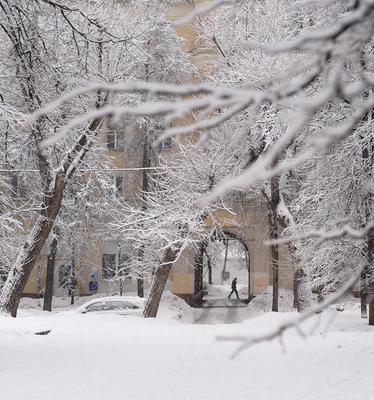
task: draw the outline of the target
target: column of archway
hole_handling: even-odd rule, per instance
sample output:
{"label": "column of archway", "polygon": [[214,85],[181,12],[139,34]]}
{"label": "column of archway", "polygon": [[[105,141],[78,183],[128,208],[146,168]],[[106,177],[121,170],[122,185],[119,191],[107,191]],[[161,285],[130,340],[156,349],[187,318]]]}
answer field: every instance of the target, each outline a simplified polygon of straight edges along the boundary
{"label": "column of archway", "polygon": [[[200,243],[194,261],[195,269],[195,304],[200,307],[202,303],[203,279],[203,259],[204,253],[209,244],[218,238],[211,236]],[[248,302],[251,298],[251,263],[250,252],[248,247],[245,241],[237,234],[233,232],[228,230],[224,230],[221,234],[225,236],[238,241],[242,244],[246,252],[247,258],[246,256],[247,263],[246,267],[248,276]]]}

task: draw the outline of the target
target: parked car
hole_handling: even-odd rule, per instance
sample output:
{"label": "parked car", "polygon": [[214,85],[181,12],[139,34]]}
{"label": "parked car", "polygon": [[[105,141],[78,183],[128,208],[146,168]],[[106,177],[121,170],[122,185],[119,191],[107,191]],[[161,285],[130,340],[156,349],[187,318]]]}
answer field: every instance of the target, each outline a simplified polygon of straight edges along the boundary
{"label": "parked car", "polygon": [[141,316],[145,305],[145,299],[137,297],[125,296],[114,296],[112,297],[108,297],[96,298],[89,301],[78,308],[77,312],[85,314],[85,313],[98,312],[113,312],[126,315],[134,315]]}

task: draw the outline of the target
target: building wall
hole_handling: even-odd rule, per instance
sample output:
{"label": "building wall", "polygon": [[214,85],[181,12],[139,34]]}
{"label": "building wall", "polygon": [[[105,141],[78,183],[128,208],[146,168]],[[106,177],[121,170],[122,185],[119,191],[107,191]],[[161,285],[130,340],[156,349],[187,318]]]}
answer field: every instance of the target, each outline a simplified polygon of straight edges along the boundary
{"label": "building wall", "polygon": [[[271,247],[263,242],[268,238],[268,223],[266,205],[260,200],[239,202],[234,207],[237,216],[233,216],[225,211],[218,211],[214,217],[214,220],[222,221],[224,231],[233,233],[245,243],[249,251],[250,261],[250,295],[255,295],[259,294],[271,285],[272,279]],[[172,289],[175,294],[189,295],[193,295],[195,290],[194,281],[195,272],[193,263],[196,252],[193,248],[188,250],[182,256],[173,268],[172,277],[173,284]],[[281,288],[292,289],[293,279],[293,272],[287,246],[279,245],[280,260],[279,285]],[[208,227],[213,221],[207,220]]]}
{"label": "building wall", "polygon": [[[271,248],[263,243],[268,237],[268,224],[266,207],[260,198],[254,200],[237,202],[234,208],[236,212],[236,218],[221,211],[217,212],[216,216],[223,224],[225,229],[238,235],[248,247],[250,255],[250,293],[255,295],[263,291],[271,282]],[[142,170],[130,170],[142,167],[142,147],[138,131],[133,118],[127,118],[124,122],[124,147],[119,149],[108,150],[108,156],[112,159],[114,167],[118,171],[112,171],[113,175],[120,173],[123,177],[123,197],[130,202],[138,194],[142,184]],[[108,282],[102,278],[102,252],[103,242],[97,239],[90,248],[76,263],[76,268],[78,272],[78,292],[82,294],[89,294],[88,283],[91,279],[91,274],[95,271],[100,292],[107,292],[118,291],[118,283]],[[172,292],[181,295],[194,295],[194,265],[195,249],[187,249],[173,269],[170,278]],[[195,64],[203,74],[209,70],[216,54],[201,51],[201,45],[198,41],[198,36],[192,24],[187,24],[177,28],[177,32],[184,40],[184,48],[189,53],[191,62]],[[44,254],[33,272],[25,289],[25,294],[36,294],[45,286],[45,272],[46,258]],[[280,246],[280,287],[292,289],[292,270],[289,260],[287,246]],[[207,3],[207,1],[190,1],[183,5],[170,8],[169,19],[172,21]],[[55,283],[56,294],[65,294],[68,290],[59,287],[58,276],[58,266],[70,261],[58,256],[56,264]],[[135,281],[126,280],[125,292],[136,289]],[[105,132],[101,138],[103,144],[106,139]],[[213,222],[207,220],[207,227]]]}

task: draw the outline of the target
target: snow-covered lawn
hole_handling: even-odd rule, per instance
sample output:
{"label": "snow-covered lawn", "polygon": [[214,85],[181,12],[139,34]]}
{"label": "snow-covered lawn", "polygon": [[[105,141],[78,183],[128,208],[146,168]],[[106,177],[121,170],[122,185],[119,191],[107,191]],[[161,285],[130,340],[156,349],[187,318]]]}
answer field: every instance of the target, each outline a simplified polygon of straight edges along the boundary
{"label": "snow-covered lawn", "polygon": [[[305,341],[293,330],[284,337],[284,346],[278,341],[257,345],[241,353],[234,359],[230,359],[237,345],[215,341],[217,335],[249,335],[261,332],[294,315],[290,313],[267,313],[259,315],[249,309],[218,309],[193,311],[170,296],[164,302],[159,319],[154,320],[111,314],[79,314],[70,310],[49,314],[30,308],[21,310],[19,318],[15,319],[4,317],[0,319],[0,398],[4,400],[59,400],[74,399],[111,400],[116,399],[135,400],[201,400],[240,399],[265,400],[372,399],[372,390],[374,362],[374,328],[368,327],[365,320],[360,319],[358,305],[353,305],[346,311],[337,313],[331,310],[304,325],[305,332],[315,329]],[[33,335],[37,331],[52,329],[51,333],[45,336]],[[236,319],[239,323],[223,324],[218,321],[234,322]]]}

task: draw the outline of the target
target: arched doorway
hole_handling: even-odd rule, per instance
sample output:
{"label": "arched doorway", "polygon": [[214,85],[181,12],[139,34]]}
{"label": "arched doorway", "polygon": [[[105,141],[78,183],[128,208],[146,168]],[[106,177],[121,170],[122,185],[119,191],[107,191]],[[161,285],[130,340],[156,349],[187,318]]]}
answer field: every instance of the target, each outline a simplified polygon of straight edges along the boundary
{"label": "arched doorway", "polygon": [[[248,247],[242,238],[233,232],[227,231],[223,231],[202,242],[195,260],[195,302],[196,306],[209,307],[231,307],[244,305],[251,300],[250,285],[250,253]],[[229,300],[228,295],[230,294],[232,280],[237,277],[237,287],[240,298],[238,301],[234,293]]]}

